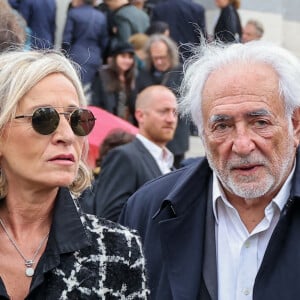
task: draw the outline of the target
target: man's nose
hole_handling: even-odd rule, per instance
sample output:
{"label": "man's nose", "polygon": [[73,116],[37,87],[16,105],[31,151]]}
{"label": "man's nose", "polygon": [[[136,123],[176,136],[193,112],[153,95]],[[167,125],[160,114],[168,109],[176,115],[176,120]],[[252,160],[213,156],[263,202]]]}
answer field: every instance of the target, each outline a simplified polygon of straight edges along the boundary
{"label": "man's nose", "polygon": [[256,148],[255,143],[253,139],[253,133],[250,132],[252,131],[248,129],[243,127],[244,128],[237,128],[232,138],[232,151],[239,155],[244,156],[249,154]]}

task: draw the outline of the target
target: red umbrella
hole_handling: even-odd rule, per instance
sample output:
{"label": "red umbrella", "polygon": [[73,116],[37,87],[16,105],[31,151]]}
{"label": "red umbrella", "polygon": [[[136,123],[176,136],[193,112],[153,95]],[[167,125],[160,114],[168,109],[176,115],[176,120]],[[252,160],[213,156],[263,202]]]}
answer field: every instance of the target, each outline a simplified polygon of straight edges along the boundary
{"label": "red umbrella", "polygon": [[88,163],[92,168],[95,167],[95,161],[98,156],[100,146],[102,142],[108,133],[115,129],[121,129],[133,134],[135,134],[138,132],[138,128],[126,121],[98,107],[92,106],[87,107],[92,111],[96,119],[94,128],[88,137],[89,145]]}

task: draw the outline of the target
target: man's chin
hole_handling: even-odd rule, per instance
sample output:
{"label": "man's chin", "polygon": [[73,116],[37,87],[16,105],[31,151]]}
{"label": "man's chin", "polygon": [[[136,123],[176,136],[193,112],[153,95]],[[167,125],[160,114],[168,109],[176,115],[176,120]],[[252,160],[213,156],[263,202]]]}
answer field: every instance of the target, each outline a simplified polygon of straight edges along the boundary
{"label": "man's chin", "polygon": [[231,192],[232,193],[242,198],[249,199],[256,199],[265,195],[270,191],[273,184],[269,180],[268,182],[264,182],[260,181],[256,182],[251,181],[246,183],[244,181],[243,183],[239,182],[232,182],[232,181],[228,183],[227,187]]}

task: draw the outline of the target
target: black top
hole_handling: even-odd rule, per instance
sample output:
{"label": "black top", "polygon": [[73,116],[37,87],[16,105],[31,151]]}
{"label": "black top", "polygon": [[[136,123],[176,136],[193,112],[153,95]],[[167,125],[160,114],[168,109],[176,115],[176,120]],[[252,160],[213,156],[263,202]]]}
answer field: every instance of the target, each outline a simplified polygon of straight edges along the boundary
{"label": "black top", "polygon": [[[33,276],[29,294],[25,299],[35,300],[54,299],[93,299],[110,298],[114,292],[126,297],[133,291],[145,296],[138,299],[146,299],[146,293],[144,275],[143,257],[141,256],[139,240],[134,233],[114,223],[99,219],[94,216],[83,214],[66,188],[61,188],[57,196],[52,223],[46,249],[38,263]],[[0,279],[0,299],[10,299],[1,278]],[[125,292],[120,290],[122,284],[128,288]],[[138,266],[133,265],[142,258],[142,264]],[[114,276],[116,270],[123,270],[118,273],[118,277]]]}
{"label": "black top", "polygon": [[225,43],[240,42],[241,40],[242,32],[242,28],[239,16],[237,11],[231,4],[221,9],[221,12],[214,30],[214,38],[219,40]]}

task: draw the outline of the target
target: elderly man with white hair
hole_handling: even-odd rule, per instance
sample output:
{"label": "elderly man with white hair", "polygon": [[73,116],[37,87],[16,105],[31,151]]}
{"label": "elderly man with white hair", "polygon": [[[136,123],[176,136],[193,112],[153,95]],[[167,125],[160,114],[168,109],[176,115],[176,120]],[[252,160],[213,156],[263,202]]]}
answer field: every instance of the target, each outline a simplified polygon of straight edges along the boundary
{"label": "elderly man with white hair", "polygon": [[137,229],[141,235],[148,267],[152,299],[177,300],[181,299],[222,300],[243,299],[264,300],[298,299],[300,292],[299,278],[300,271],[300,155],[298,150],[300,139],[300,62],[288,51],[278,46],[260,41],[245,44],[219,45],[200,45],[195,55],[186,66],[182,89],[181,110],[191,115],[198,129],[207,154],[200,161],[166,175],[144,186],[129,199],[121,215],[120,222],[129,227]]}

